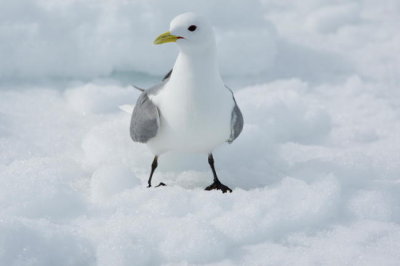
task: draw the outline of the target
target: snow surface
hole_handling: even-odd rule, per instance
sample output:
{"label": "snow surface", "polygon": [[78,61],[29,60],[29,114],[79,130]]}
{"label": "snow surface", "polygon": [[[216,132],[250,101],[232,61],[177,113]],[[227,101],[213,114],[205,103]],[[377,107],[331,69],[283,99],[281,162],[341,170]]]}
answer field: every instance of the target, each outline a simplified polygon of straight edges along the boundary
{"label": "snow surface", "polygon": [[[0,5],[0,265],[370,265],[400,265],[400,41],[400,2],[396,0],[372,1],[273,0],[219,1],[122,1],[4,0]],[[129,85],[147,86],[159,80],[171,67],[177,52],[175,45],[152,46],[153,37],[167,30],[170,19],[188,9],[205,14],[216,27],[222,72],[227,82],[234,90],[246,122],[242,135],[231,145],[224,145],[214,153],[221,181],[235,189],[232,194],[202,191],[212,180],[205,155],[170,154],[162,157],[153,182],[167,182],[167,187],[146,189],[146,183],[152,156],[144,145],[133,143],[129,137],[129,115],[124,111],[136,101],[139,92]]]}

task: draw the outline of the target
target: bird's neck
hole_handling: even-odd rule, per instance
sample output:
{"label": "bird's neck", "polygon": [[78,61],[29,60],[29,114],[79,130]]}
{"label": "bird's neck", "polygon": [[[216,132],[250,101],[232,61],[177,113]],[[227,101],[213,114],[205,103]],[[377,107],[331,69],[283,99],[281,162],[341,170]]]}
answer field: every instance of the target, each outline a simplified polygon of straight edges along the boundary
{"label": "bird's neck", "polygon": [[203,90],[212,89],[223,84],[222,80],[220,76],[217,60],[216,47],[210,47],[210,49],[193,50],[189,51],[181,50],[178,56],[175,64],[173,70],[170,80],[171,84],[176,82],[182,85],[189,85],[187,86],[193,88],[200,86],[203,88],[195,88]]}

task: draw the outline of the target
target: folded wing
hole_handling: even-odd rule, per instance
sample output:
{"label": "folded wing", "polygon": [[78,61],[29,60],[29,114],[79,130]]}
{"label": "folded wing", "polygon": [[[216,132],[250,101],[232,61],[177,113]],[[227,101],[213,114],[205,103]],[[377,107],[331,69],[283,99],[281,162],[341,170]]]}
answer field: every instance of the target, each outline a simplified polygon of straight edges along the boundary
{"label": "folded wing", "polygon": [[228,143],[232,143],[240,134],[241,133],[243,128],[244,122],[243,116],[237,104],[233,94],[232,90],[227,87],[230,91],[231,91],[234,102],[234,106],[231,115],[231,133],[229,138],[227,141]]}
{"label": "folded wing", "polygon": [[139,97],[133,111],[131,120],[130,129],[130,135],[133,141],[137,142],[146,143],[150,139],[156,136],[157,133],[160,126],[160,116],[158,108],[153,103],[148,96],[147,92],[145,91]]}

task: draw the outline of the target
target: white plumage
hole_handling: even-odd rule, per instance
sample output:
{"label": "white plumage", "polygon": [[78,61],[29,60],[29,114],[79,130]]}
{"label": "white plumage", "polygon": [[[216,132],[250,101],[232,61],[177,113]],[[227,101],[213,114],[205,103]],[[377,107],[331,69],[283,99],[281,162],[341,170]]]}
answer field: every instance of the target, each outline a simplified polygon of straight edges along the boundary
{"label": "white plumage", "polygon": [[220,189],[224,192],[231,190],[219,182],[214,167],[214,161],[212,154],[213,149],[224,142],[232,142],[241,132],[243,125],[242,116],[234,98],[232,91],[225,86],[220,75],[217,62],[216,43],[212,27],[202,18],[192,13],[186,13],[176,17],[170,24],[170,31],[159,36],[154,43],[159,44],[169,42],[177,42],[180,51],[171,74],[163,83],[143,92],[137,103],[133,112],[131,126],[131,135],[133,140],[146,143],[155,155],[149,180],[149,186],[151,186],[151,177],[157,165],[158,156],[169,151],[201,152],[209,154],[209,162],[214,174],[214,184],[206,189]]}
{"label": "white plumage", "polygon": [[[175,150],[191,152],[199,152],[210,153],[217,146],[227,141],[229,138],[231,130],[231,116],[234,105],[232,94],[224,85],[217,71],[213,66],[217,63],[214,56],[209,54],[190,54],[181,52],[178,57],[169,80],[158,94],[149,97],[159,109],[161,116],[160,128],[158,134],[147,143],[150,148],[156,155],[171,150]],[[213,67],[205,67],[210,64]]]}

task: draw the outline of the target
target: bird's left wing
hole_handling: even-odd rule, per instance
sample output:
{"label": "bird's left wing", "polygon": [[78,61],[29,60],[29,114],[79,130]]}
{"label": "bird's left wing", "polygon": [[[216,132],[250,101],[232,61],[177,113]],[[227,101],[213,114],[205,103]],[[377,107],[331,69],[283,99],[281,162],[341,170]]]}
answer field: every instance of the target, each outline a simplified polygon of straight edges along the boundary
{"label": "bird's left wing", "polygon": [[232,143],[240,134],[241,133],[243,128],[244,122],[243,116],[236,102],[235,98],[231,89],[227,87],[230,91],[231,91],[234,103],[234,106],[231,115],[231,133],[229,138],[227,141],[228,143]]}

